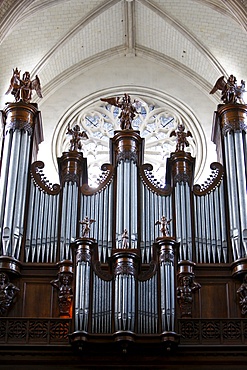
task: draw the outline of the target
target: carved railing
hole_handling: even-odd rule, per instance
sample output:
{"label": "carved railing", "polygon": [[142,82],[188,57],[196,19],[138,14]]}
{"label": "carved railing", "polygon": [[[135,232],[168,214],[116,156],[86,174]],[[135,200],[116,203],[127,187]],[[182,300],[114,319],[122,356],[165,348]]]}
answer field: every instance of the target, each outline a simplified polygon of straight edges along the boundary
{"label": "carved railing", "polygon": [[180,345],[186,344],[190,345],[194,344],[199,345],[234,345],[247,344],[247,319],[238,319],[232,318],[234,319],[182,319],[178,320],[178,333],[181,335],[180,340]]}
{"label": "carved railing", "polygon": [[1,318],[0,323],[0,345],[8,344],[17,345],[38,345],[52,345],[56,344],[63,345],[69,345],[69,334],[71,331],[71,319],[60,319],[16,318]]}

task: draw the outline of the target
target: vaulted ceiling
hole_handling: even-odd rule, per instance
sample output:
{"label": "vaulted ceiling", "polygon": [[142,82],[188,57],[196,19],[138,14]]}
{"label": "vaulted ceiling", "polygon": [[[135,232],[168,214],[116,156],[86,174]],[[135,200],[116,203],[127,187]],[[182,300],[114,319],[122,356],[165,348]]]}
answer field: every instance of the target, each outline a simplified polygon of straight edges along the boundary
{"label": "vaulted ceiling", "polygon": [[17,67],[23,71],[30,71],[32,76],[38,75],[41,80],[43,99],[34,98],[42,112],[45,142],[41,145],[40,156],[52,151],[52,135],[58,123],[67,111],[80,100],[93,95],[99,97],[107,93],[145,91],[162,93],[186,107],[196,116],[205,134],[208,152],[214,151],[211,141],[211,128],[213,112],[220,101],[220,94],[209,95],[209,91],[220,76],[234,74],[238,80],[247,78],[246,52],[247,48],[247,0],[83,0],[0,0],[0,108],[4,107],[5,102],[10,101],[10,96],[5,95],[13,69]]}

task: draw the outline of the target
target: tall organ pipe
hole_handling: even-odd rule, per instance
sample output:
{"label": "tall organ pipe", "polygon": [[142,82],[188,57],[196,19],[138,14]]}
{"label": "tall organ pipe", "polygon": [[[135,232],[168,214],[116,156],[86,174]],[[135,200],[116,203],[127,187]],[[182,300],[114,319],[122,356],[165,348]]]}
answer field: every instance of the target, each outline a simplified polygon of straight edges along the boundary
{"label": "tall organ pipe", "polygon": [[[28,104],[21,102],[16,103],[8,103],[5,108],[3,114],[4,134],[0,188],[0,245],[0,251],[1,255],[9,256],[7,270],[16,272],[18,262],[21,258],[21,248],[23,236],[24,221],[24,217],[26,205],[26,188],[31,158],[30,154],[32,146],[35,148],[43,140],[41,123],[39,120],[39,113],[34,104]],[[34,136],[35,125],[37,129]]]}

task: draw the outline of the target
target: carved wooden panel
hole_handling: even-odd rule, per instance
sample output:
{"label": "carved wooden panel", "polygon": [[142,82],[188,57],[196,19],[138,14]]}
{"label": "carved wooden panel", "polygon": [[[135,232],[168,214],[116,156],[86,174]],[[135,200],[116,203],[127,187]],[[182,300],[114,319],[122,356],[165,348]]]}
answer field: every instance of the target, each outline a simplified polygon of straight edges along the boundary
{"label": "carved wooden panel", "polygon": [[[53,295],[54,290],[49,281],[44,281],[44,278],[41,280],[36,279],[31,281],[24,281],[23,286],[23,296],[22,317],[52,317],[54,312],[54,293]],[[60,315],[58,313],[57,317]]]}
{"label": "carved wooden panel", "polygon": [[204,318],[225,318],[229,317],[229,303],[228,299],[229,295],[229,289],[228,282],[221,282],[215,281],[213,282],[203,282],[201,290],[201,303],[200,301],[201,317]]}

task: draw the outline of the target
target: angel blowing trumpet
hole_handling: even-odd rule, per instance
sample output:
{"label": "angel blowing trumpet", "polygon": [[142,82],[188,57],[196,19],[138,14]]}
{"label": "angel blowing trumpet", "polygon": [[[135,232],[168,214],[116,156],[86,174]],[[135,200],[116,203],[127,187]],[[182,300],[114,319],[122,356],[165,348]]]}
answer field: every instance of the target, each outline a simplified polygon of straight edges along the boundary
{"label": "angel blowing trumpet", "polygon": [[6,95],[10,93],[15,96],[15,101],[17,102],[22,101],[26,103],[30,103],[32,96],[32,90],[35,90],[37,94],[41,99],[42,97],[40,81],[37,75],[36,75],[35,79],[31,80],[29,72],[25,72],[21,80],[20,75],[21,70],[20,72],[17,67],[15,70],[13,68],[13,73],[12,77],[10,81],[10,85],[6,93]]}

